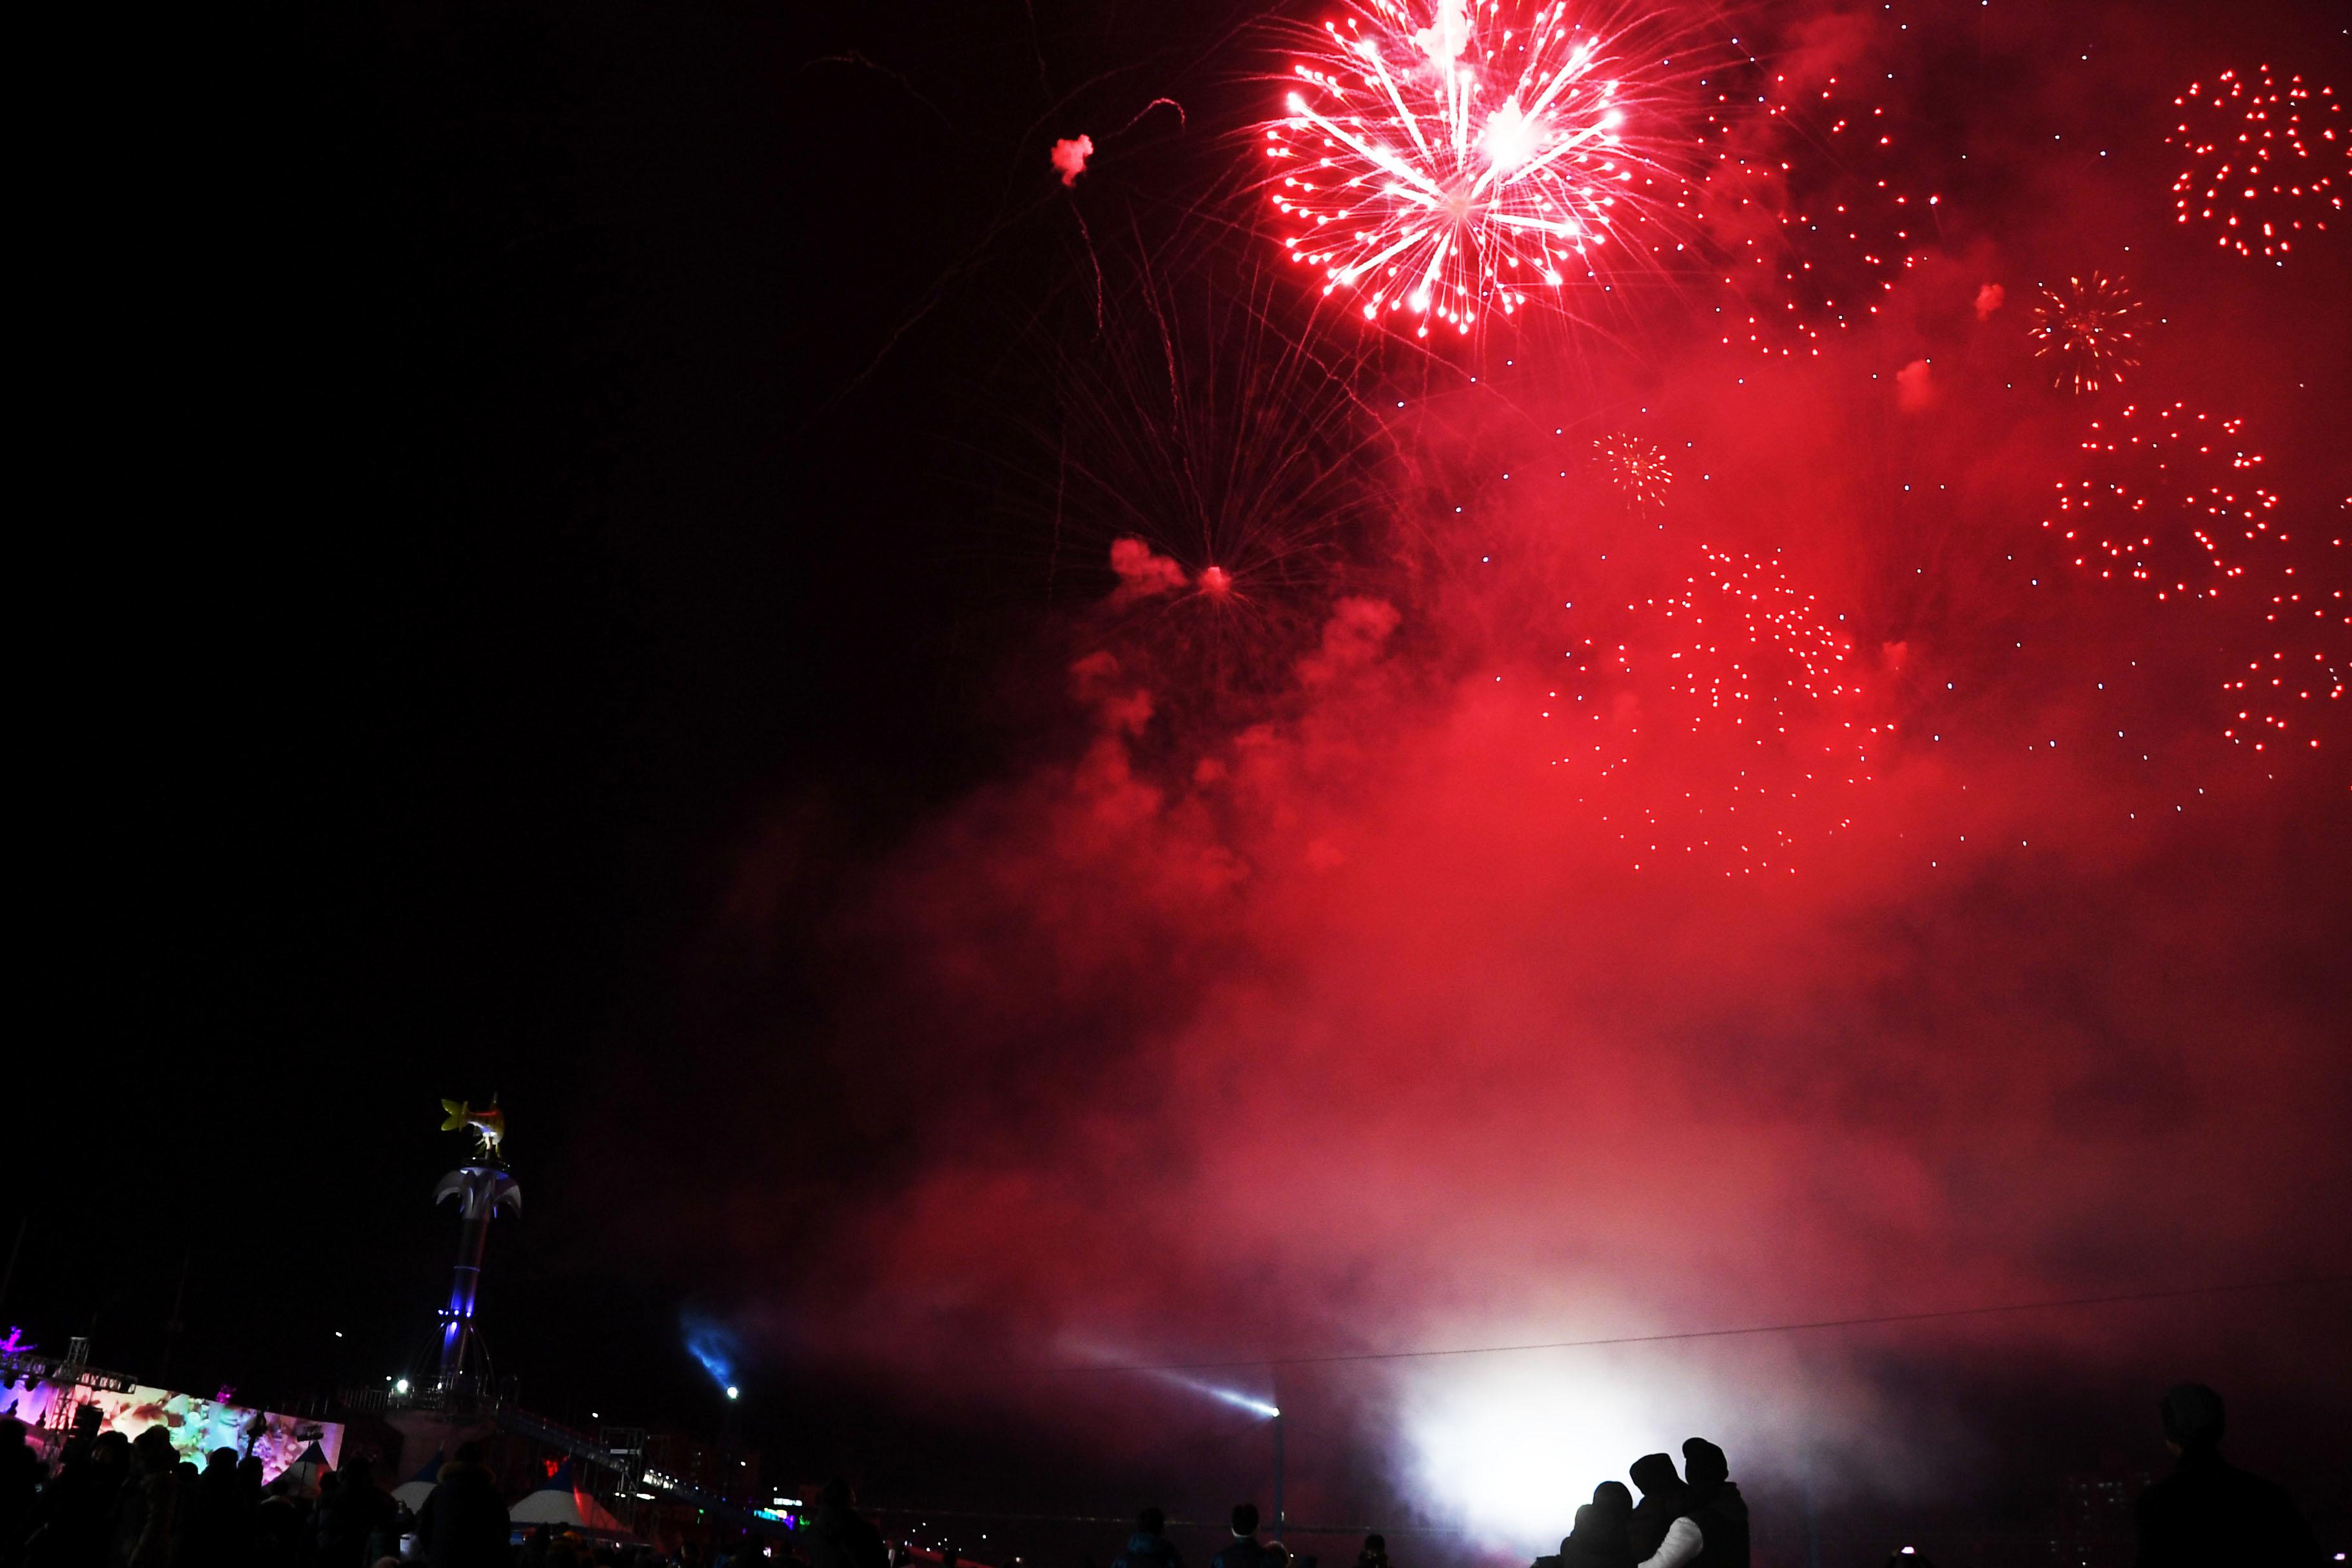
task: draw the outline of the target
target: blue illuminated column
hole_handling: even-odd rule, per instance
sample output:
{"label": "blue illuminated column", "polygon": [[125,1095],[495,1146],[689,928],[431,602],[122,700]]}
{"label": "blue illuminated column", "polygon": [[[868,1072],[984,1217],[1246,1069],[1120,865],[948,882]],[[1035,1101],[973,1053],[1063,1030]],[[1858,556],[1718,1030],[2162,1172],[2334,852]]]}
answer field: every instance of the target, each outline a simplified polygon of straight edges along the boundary
{"label": "blue illuminated column", "polygon": [[488,1227],[501,1205],[509,1213],[518,1212],[521,1204],[519,1184],[499,1165],[479,1163],[464,1166],[445,1175],[435,1190],[436,1203],[454,1196],[460,1202],[461,1235],[448,1304],[443,1311],[438,1386],[445,1395],[473,1389],[481,1375],[474,1363],[484,1360],[474,1321]]}

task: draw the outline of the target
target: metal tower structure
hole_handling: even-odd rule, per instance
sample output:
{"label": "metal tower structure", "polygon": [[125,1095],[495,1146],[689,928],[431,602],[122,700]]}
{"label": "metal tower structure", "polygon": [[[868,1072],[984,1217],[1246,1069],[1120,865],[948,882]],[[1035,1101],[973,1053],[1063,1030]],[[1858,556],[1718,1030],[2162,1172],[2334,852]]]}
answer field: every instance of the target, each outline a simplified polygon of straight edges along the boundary
{"label": "metal tower structure", "polygon": [[489,1391],[489,1356],[475,1321],[488,1228],[499,1212],[518,1213],[521,1204],[520,1187],[509,1173],[502,1154],[503,1121],[497,1109],[470,1116],[462,1103],[444,1102],[451,1116],[444,1130],[469,1126],[477,1135],[476,1159],[445,1174],[434,1191],[436,1203],[457,1198],[462,1230],[448,1302],[439,1314],[442,1338],[436,1390],[445,1401]]}

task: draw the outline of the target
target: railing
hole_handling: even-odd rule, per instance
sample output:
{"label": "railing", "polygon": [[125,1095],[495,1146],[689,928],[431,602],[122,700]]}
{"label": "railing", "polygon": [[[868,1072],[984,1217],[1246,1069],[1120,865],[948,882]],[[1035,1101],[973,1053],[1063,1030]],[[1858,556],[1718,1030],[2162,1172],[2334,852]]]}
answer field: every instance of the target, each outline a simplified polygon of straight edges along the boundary
{"label": "railing", "polygon": [[78,1358],[42,1355],[29,1351],[21,1351],[0,1356],[0,1383],[24,1383],[37,1380],[61,1386],[79,1386],[99,1392],[124,1392],[135,1385],[136,1380],[130,1374],[92,1367]]}
{"label": "railing", "polygon": [[354,1389],[340,1392],[333,1403],[346,1410],[373,1414],[405,1411],[477,1416],[504,1429],[604,1468],[627,1473],[639,1455],[610,1447],[597,1437],[527,1410],[509,1397],[495,1396],[465,1390],[417,1389],[404,1394],[392,1389]]}

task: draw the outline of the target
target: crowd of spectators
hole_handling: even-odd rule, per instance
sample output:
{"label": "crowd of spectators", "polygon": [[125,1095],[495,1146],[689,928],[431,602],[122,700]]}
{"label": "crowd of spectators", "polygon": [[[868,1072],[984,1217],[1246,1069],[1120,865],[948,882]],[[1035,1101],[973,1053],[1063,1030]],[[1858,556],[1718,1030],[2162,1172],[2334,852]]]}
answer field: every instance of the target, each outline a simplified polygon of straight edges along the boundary
{"label": "crowd of spectators", "polygon": [[[28,1444],[20,1423],[0,1418],[0,1568],[917,1568],[906,1549],[893,1550],[858,1511],[846,1481],[829,1482],[790,1549],[759,1538],[710,1549],[684,1544],[673,1554],[543,1524],[520,1539],[478,1445],[462,1444],[415,1512],[379,1485],[369,1459],[359,1455],[319,1478],[314,1496],[291,1471],[264,1485],[262,1462],[226,1447],[211,1451],[202,1468],[179,1457],[164,1426],[148,1426],[132,1437],[86,1422],[62,1447],[54,1472]],[[2179,1461],[2174,1473],[2151,1486],[2138,1503],[2138,1568],[2207,1568],[2242,1562],[2277,1568],[2318,1568],[2322,1552],[2287,1493],[2222,1458],[2223,1404],[2211,1388],[2186,1383],[2167,1393],[2159,1406],[2167,1443]],[[1751,1568],[1749,1511],[1721,1447],[1696,1436],[1684,1442],[1680,1469],[1666,1453],[1645,1455],[1628,1467],[1633,1486],[1605,1479],[1575,1512],[1571,1532],[1533,1568]],[[1259,1510],[1246,1501],[1231,1510],[1229,1538],[1210,1568],[1292,1568],[1282,1542],[1259,1539]],[[1184,1568],[1159,1508],[1145,1509],[1113,1568]],[[1367,1535],[1354,1568],[1391,1568],[1383,1536]],[[1925,1564],[1906,1549],[1905,1568]]]}
{"label": "crowd of spectators", "polygon": [[[29,1447],[22,1424],[0,1418],[0,1568],[776,1568],[772,1543],[753,1540],[710,1551],[690,1544],[667,1554],[646,1544],[597,1541],[557,1526],[534,1526],[520,1541],[478,1444],[461,1444],[420,1507],[413,1511],[381,1486],[370,1459],[361,1455],[319,1478],[314,1495],[290,1472],[264,1484],[262,1462],[225,1447],[208,1453],[202,1467],[180,1458],[163,1426],[147,1426],[135,1436],[85,1426],[62,1446],[54,1471]],[[888,1568],[886,1563],[862,1557],[824,1568]]]}

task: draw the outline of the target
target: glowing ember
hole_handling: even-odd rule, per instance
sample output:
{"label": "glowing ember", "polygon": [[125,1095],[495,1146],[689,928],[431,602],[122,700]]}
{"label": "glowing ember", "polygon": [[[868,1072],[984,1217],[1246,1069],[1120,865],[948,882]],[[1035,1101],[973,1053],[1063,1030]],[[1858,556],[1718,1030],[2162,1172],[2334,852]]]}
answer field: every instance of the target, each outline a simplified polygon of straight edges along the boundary
{"label": "glowing ember", "polygon": [[1265,127],[1265,153],[1283,171],[1270,181],[1270,201],[1285,219],[1292,260],[1321,271],[1326,296],[1348,290],[1369,322],[1404,311],[1422,338],[1438,322],[1466,335],[1489,308],[1511,314],[1537,297],[1593,276],[1602,247],[1626,250],[1623,235],[1656,168],[1629,140],[1629,85],[1608,39],[1570,20],[1566,0],[1534,6],[1501,0],[1366,0],[1324,27],[1316,47],[1297,62],[1285,118]]}
{"label": "glowing ember", "polygon": [[2189,160],[2173,183],[2179,222],[2205,221],[2219,225],[2218,244],[2249,257],[2258,254],[2282,263],[2296,239],[2323,230],[2343,209],[2342,180],[2352,154],[2340,100],[2330,87],[2309,88],[2301,76],[2290,76],[2282,86],[2264,65],[2250,77],[2226,70],[2210,84],[2194,84],[2174,102],[2182,114],[2166,139]]}
{"label": "glowing ember", "polygon": [[2028,335],[2036,342],[2035,355],[2049,362],[2054,385],[2079,395],[2095,394],[2105,384],[2122,382],[2124,371],[2137,368],[2136,327],[2143,306],[2123,280],[2094,272],[2088,281],[2070,277],[2063,288],[2042,287]]}

